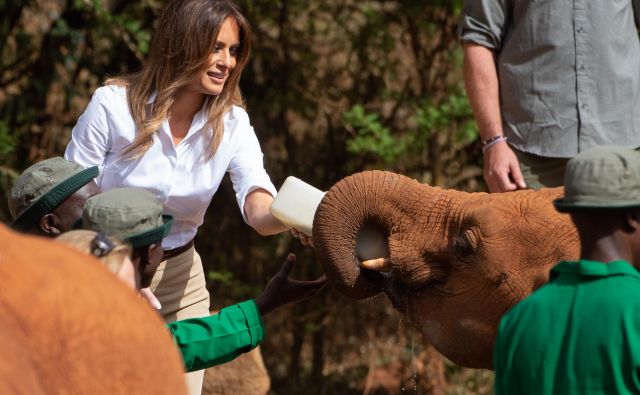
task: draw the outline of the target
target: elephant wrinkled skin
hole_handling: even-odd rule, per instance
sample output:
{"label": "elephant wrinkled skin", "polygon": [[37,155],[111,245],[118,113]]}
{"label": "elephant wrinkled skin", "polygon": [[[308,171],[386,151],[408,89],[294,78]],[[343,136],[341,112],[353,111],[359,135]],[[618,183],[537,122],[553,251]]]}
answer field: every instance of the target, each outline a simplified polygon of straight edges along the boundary
{"label": "elephant wrinkled skin", "polygon": [[[549,269],[558,261],[576,259],[579,254],[578,237],[568,215],[560,214],[554,209],[552,201],[563,194],[562,188],[534,191],[528,190],[497,194],[469,193],[432,187],[398,174],[379,171],[368,171],[345,178],[330,189],[320,204],[314,218],[313,235],[317,259],[323,266],[330,281],[345,295],[358,299],[370,297],[384,291],[396,308],[409,319],[442,354],[461,366],[491,369],[493,344],[500,317],[512,306],[548,280]],[[360,261],[374,257],[384,256],[388,265],[376,271],[363,268]],[[365,240],[373,240],[368,247]]]}

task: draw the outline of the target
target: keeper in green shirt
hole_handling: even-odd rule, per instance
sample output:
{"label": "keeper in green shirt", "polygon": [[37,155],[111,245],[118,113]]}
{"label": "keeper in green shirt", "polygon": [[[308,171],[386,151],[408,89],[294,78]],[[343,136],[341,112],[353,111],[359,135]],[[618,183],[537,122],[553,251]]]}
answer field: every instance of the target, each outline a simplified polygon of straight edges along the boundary
{"label": "keeper in green shirt", "polygon": [[640,152],[622,148],[598,147],[583,152],[568,162],[565,177],[565,197],[554,202],[558,211],[569,213],[578,231],[581,245],[580,261],[559,263],[551,272],[549,283],[515,306],[502,318],[494,350],[495,394],[621,394],[640,393],[640,275],[636,268],[640,263]]}
{"label": "keeper in green shirt", "polygon": [[[239,355],[256,347],[264,339],[264,326],[261,317],[285,304],[305,299],[317,293],[326,283],[325,276],[313,281],[299,281],[288,278],[296,259],[295,254],[289,254],[280,270],[255,300],[251,300],[224,308],[218,314],[206,317],[181,320],[167,324],[182,355],[186,372],[196,371],[230,361]],[[171,216],[162,214],[162,206],[152,193],[140,188],[125,187],[112,189],[88,198],[84,204],[82,223],[83,228],[99,232],[92,246],[92,253],[98,257],[108,254],[110,240],[103,235],[116,237],[130,244],[133,249],[131,256],[135,269],[137,288],[148,286],[155,271],[162,260],[161,240],[169,233],[172,222]]]}
{"label": "keeper in green shirt", "polygon": [[261,343],[264,337],[264,329],[262,317],[277,308],[288,303],[296,302],[313,296],[324,286],[326,281],[325,277],[312,281],[299,281],[288,278],[296,258],[294,254],[289,254],[277,275],[270,280],[265,289],[257,298],[224,308],[218,314],[202,318],[187,319],[167,324],[182,355],[187,372],[195,371],[224,363],[232,360],[241,354],[249,351]]}

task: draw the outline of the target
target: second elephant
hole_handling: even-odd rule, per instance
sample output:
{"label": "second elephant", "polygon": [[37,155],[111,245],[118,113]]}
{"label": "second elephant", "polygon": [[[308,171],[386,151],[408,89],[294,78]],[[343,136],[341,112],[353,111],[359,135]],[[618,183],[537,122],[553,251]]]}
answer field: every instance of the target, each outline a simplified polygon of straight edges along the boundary
{"label": "second elephant", "polygon": [[[397,309],[410,320],[443,355],[462,366],[491,369],[493,344],[500,317],[513,305],[547,282],[549,269],[559,261],[577,259],[579,254],[578,237],[568,215],[560,214],[553,208],[552,200],[562,195],[562,188],[494,194],[463,192],[432,187],[398,174],[379,171],[368,171],[345,178],[330,189],[320,204],[314,218],[313,235],[317,257],[330,279],[345,295],[358,299],[370,297],[384,291]],[[364,269],[362,260],[379,257],[376,270]]]}

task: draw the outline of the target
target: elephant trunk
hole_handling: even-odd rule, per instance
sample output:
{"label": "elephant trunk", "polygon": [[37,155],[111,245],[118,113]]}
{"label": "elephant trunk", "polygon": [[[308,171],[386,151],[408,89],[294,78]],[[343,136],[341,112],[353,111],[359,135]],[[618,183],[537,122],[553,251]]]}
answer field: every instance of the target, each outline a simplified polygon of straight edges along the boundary
{"label": "elephant trunk", "polygon": [[[434,243],[442,244],[442,250],[448,250],[448,230],[450,226],[450,209],[455,211],[461,192],[446,191],[423,184],[404,176],[393,173],[380,171],[367,171],[350,176],[335,184],[327,193],[319,205],[314,218],[313,235],[317,259],[323,267],[330,281],[344,294],[351,298],[360,299],[373,296],[384,290],[392,276],[410,288],[428,280],[433,268],[423,255],[429,245],[431,251]],[[433,235],[423,234],[428,229]]]}

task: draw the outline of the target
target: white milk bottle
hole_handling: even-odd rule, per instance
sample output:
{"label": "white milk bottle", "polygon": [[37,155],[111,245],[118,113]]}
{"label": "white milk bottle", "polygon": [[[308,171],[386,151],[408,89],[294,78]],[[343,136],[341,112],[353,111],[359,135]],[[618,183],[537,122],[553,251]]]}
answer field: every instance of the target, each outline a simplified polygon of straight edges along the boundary
{"label": "white milk bottle", "polygon": [[312,229],[314,216],[318,206],[325,193],[295,177],[289,175],[283,184],[270,207],[270,210],[274,217],[283,223],[298,230],[308,236],[312,236]]}

